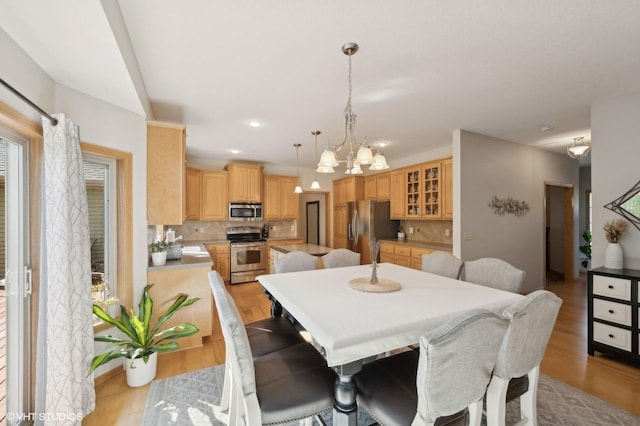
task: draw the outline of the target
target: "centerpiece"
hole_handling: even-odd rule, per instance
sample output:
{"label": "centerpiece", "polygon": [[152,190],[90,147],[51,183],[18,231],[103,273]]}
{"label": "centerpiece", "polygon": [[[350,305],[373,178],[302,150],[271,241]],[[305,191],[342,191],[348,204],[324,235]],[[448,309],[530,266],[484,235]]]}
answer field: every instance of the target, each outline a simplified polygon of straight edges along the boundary
{"label": "centerpiece", "polygon": [[369,244],[369,246],[373,260],[371,265],[372,270],[370,279],[365,277],[352,279],[349,283],[350,287],[360,291],[381,293],[386,292],[391,292],[400,290],[401,284],[390,279],[378,278],[378,265],[377,261],[380,243],[373,237]]}
{"label": "centerpiece", "polygon": [[621,219],[606,222],[602,229],[604,229],[606,238],[609,243],[606,248],[605,251],[604,267],[612,269],[623,269],[623,252],[619,242],[626,230],[627,222]]}

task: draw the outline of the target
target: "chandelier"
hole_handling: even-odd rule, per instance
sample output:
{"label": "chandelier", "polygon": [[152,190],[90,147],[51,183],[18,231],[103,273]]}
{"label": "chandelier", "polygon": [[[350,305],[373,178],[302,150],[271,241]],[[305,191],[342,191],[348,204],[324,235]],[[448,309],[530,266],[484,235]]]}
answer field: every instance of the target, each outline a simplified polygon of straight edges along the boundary
{"label": "chandelier", "polygon": [[301,145],[301,144],[297,143],[292,145],[296,148],[296,163],[297,169],[296,186],[294,190],[294,193],[299,194],[303,192],[302,188],[300,184],[299,163],[299,149]]}
{"label": "chandelier", "polygon": [[[340,162],[346,162],[345,174],[362,174],[361,165],[369,165],[370,170],[381,170],[389,168],[379,146],[375,156],[364,137],[362,144],[357,141],[356,126],[356,115],[352,111],[351,105],[352,91],[352,57],[358,50],[359,46],[354,43],[347,43],[342,46],[342,52],[349,57],[348,80],[348,98],[344,113],[345,124],[344,125],[344,139],[340,145],[331,145],[328,143],[321,156],[317,166],[316,172],[321,173],[333,173]],[[341,160],[337,159],[337,153],[344,148],[347,148],[346,158]]]}
{"label": "chandelier", "polygon": [[567,148],[567,152],[570,157],[575,159],[579,159],[584,157],[588,155],[591,147],[591,143],[584,141],[584,137],[576,137],[573,142]]}

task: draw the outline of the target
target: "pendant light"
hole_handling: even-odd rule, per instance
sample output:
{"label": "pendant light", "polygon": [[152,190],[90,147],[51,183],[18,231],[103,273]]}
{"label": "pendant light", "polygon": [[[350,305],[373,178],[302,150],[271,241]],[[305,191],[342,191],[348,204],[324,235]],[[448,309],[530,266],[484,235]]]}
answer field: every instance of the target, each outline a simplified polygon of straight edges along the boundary
{"label": "pendant light", "polygon": [[575,137],[573,143],[567,147],[567,152],[570,157],[575,159],[579,159],[589,154],[591,146],[591,142],[585,142],[583,137]]}
{"label": "pendant light", "polygon": [[[316,190],[321,189],[321,187],[317,178],[317,174],[318,170],[316,168],[314,176],[314,179],[310,187],[312,189]],[[312,131],[311,134],[315,136],[315,146],[314,163],[317,159],[317,136],[322,133],[318,130],[315,131]]]}
{"label": "pendant light", "polygon": [[299,164],[299,148],[302,144],[293,144],[293,145],[296,149],[296,154],[297,174],[297,184],[294,190],[294,193],[299,194],[303,192],[303,191],[300,185]]}

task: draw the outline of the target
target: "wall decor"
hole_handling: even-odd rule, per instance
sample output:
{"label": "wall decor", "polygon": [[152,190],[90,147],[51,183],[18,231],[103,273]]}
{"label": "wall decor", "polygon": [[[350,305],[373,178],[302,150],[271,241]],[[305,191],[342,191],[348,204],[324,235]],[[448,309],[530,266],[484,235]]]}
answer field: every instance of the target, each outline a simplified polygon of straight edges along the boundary
{"label": "wall decor", "polygon": [[606,208],[619,214],[633,224],[636,228],[640,230],[640,181],[624,194],[618,198],[604,206]]}
{"label": "wall decor", "polygon": [[498,215],[512,214],[518,217],[523,216],[527,214],[529,210],[529,204],[525,201],[519,201],[512,198],[513,197],[500,198],[495,194],[488,205],[494,212],[497,216]]}

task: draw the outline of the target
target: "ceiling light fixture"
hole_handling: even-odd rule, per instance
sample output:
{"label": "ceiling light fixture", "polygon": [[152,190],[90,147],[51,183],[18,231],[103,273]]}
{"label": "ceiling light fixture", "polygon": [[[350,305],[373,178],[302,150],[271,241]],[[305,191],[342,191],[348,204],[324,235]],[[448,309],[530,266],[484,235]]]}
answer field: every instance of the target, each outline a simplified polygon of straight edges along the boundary
{"label": "ceiling light fixture", "polygon": [[297,182],[296,186],[294,190],[294,193],[298,194],[303,192],[302,188],[300,185],[299,163],[299,147],[302,145],[298,143],[299,144],[293,144],[293,145],[296,149],[296,154],[297,174]]}
{"label": "ceiling light fixture", "polygon": [[[316,190],[321,189],[321,187],[317,178],[317,168],[314,175],[314,179],[310,187],[312,189]],[[321,135],[321,131],[317,130],[316,131],[312,131],[311,134],[315,136],[315,146],[314,163],[317,159],[317,138],[320,133]]]}
{"label": "ceiling light fixture", "polygon": [[248,122],[249,126],[252,127],[257,128],[262,126],[262,123],[258,121],[253,120]]}
{"label": "ceiling light fixture", "polygon": [[[342,52],[349,57],[348,88],[348,98],[344,113],[345,124],[344,125],[344,139],[341,144],[333,146],[328,143],[322,154],[316,171],[320,173],[331,173],[335,171],[333,168],[338,166],[340,162],[346,162],[347,166],[345,172],[347,174],[361,174],[362,172],[360,165],[370,165],[376,161],[371,149],[368,145],[365,137],[362,144],[358,143],[356,128],[356,115],[352,111],[351,105],[352,91],[352,56],[358,51],[359,47],[356,43],[347,43],[342,46]],[[376,167],[389,168],[379,148],[376,156],[378,156],[378,162]],[[346,146],[348,149],[345,160],[338,160],[337,153]],[[373,168],[373,170],[382,170],[382,168]],[[357,148],[357,154],[354,153]]]}
{"label": "ceiling light fixture", "polygon": [[576,137],[571,144],[567,146],[567,152],[570,157],[575,159],[579,159],[584,157],[588,155],[590,151],[591,147],[591,142],[584,141],[584,137]]}

